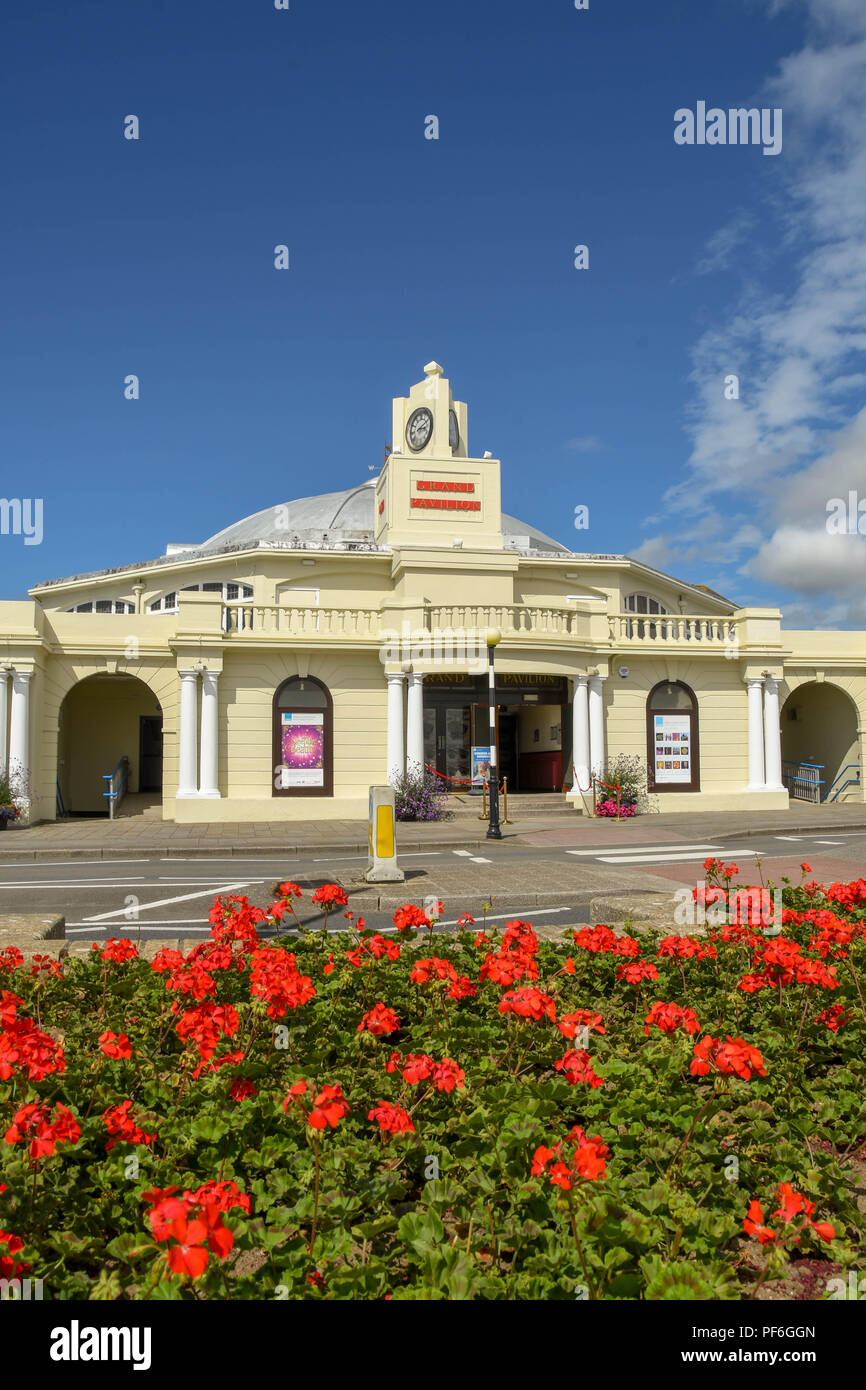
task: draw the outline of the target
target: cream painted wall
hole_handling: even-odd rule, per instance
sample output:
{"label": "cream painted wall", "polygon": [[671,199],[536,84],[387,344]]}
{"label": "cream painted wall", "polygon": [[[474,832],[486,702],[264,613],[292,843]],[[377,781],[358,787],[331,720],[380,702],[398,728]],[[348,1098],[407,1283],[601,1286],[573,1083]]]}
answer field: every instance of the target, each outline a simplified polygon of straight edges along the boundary
{"label": "cream painted wall", "polygon": [[[299,818],[321,818],[320,808],[327,805],[327,798],[271,797],[274,773],[272,763],[272,715],[274,692],[283,681],[300,673],[296,653],[262,654],[229,653],[219,684],[221,791],[231,799],[262,799],[272,803],[273,818],[282,818],[292,806]],[[334,718],[334,798],[362,799],[365,804],[370,784],[384,780],[386,753],[387,688],[382,665],[373,653],[314,652],[305,662],[305,674],[323,681],[332,694]]]}
{"label": "cream painted wall", "polygon": [[[659,682],[670,679],[682,680],[697,696],[701,792],[741,792],[748,783],[747,701],[746,687],[736,663],[728,661],[690,660],[665,661],[638,658],[629,662],[629,677],[623,680],[614,672],[604,684],[608,756],[638,753],[646,766],[647,752],[646,727],[646,703],[650,690]],[[686,793],[658,794],[665,801],[696,804],[697,798]]]}
{"label": "cream painted wall", "polygon": [[[527,754],[561,750],[562,746],[562,738],[551,738],[550,727],[561,724],[562,708],[559,704],[531,706],[525,707],[519,711],[519,749],[521,754]],[[540,737],[535,742],[534,735],[536,728]]]}

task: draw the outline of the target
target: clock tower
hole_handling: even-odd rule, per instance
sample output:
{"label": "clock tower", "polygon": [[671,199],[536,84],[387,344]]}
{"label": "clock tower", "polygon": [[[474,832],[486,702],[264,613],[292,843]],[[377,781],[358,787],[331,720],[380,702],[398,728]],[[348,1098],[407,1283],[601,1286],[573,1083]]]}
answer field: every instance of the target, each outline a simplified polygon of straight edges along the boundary
{"label": "clock tower", "polygon": [[379,544],[455,547],[455,542],[465,548],[502,549],[500,478],[500,463],[488,454],[483,458],[471,458],[468,448],[466,403],[455,401],[441,365],[431,361],[424,369],[425,379],[411,388],[409,396],[393,399],[392,451],[377,481],[375,494],[376,540]]}

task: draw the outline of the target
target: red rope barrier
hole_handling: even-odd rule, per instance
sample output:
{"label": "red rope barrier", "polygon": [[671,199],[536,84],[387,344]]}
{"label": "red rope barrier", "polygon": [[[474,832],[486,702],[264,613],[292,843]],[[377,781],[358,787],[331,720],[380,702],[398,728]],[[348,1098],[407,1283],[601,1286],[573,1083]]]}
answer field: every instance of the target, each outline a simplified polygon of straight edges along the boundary
{"label": "red rope barrier", "polygon": [[590,784],[585,788],[581,787],[578,776],[576,767],[573,763],[572,766],[574,777],[574,784],[581,793],[586,793],[592,790],[593,780],[592,774],[590,774]]}
{"label": "red rope barrier", "polygon": [[430,765],[425,765],[427,769],[443,780],[470,786],[475,784],[474,779],[470,779],[454,778],[440,772]]}
{"label": "red rope barrier", "polygon": [[[429,764],[424,766],[440,779],[455,783],[472,786],[476,785],[476,779],[471,779],[454,778],[440,772]],[[499,792],[502,793],[504,789],[504,782],[499,787]],[[482,784],[489,789],[489,782],[486,781]]]}
{"label": "red rope barrier", "polygon": [[586,788],[581,787],[579,781],[576,766],[572,764],[575,785],[581,793],[588,792],[592,789],[593,784],[620,792],[622,788],[616,784],[609,784],[594,776],[594,774],[590,774],[590,785]]}

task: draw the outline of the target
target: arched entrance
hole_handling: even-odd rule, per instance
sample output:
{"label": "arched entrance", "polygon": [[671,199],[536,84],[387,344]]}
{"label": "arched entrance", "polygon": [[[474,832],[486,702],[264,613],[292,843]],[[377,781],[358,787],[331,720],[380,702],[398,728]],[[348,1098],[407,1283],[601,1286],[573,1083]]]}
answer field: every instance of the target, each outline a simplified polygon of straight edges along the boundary
{"label": "arched entrance", "polygon": [[[860,773],[857,709],[847,693],[831,683],[814,681],[797,686],[786,699],[781,714],[783,776],[793,797],[808,792],[810,778],[820,779],[819,794],[807,794],[806,799],[860,800],[863,793],[857,780]],[[820,770],[815,773],[808,770],[816,767]]]}
{"label": "arched entrance", "polygon": [[162,709],[152,690],[140,679],[124,674],[98,674],[83,679],[66,694],[60,709],[58,747],[58,784],[66,813],[75,816],[108,815],[105,774],[111,774],[125,756],[129,762],[127,811],[144,803],[160,804],[162,792]]}

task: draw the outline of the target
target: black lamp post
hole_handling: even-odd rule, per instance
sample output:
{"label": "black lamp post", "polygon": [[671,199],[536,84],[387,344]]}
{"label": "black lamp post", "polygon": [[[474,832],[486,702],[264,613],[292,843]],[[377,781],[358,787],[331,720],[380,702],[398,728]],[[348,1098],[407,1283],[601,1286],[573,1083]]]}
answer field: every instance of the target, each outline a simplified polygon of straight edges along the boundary
{"label": "black lamp post", "polygon": [[487,629],[486,640],[488,651],[488,679],[489,683],[488,696],[489,703],[490,745],[490,805],[487,838],[502,840],[499,818],[498,769],[496,738],[496,715],[494,658],[495,649],[501,639],[501,632],[495,628]]}

